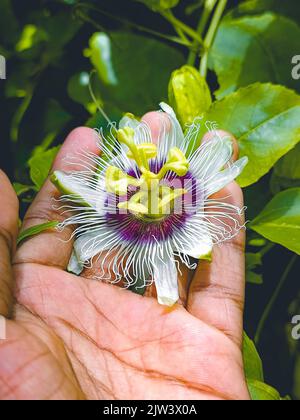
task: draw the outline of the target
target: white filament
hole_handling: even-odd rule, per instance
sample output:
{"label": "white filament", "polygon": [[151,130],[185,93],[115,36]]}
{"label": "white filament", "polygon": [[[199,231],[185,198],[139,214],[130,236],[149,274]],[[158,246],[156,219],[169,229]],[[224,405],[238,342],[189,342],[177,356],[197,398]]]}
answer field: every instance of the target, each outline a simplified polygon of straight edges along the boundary
{"label": "white filament", "polygon": [[[158,157],[155,162],[157,171],[160,163],[166,161],[170,147],[178,147],[187,155],[192,176],[197,180],[197,201],[185,209],[192,214],[182,224],[173,226],[172,234],[159,240],[155,237],[143,244],[139,236],[128,242],[122,236],[122,232],[130,227],[130,219],[121,222],[117,219],[108,221],[105,214],[116,211],[114,203],[106,203],[108,196],[105,190],[105,174],[108,167],[112,165],[124,171],[130,170],[138,176],[136,164],[127,157],[126,149],[119,144],[114,137],[114,125],[108,139],[99,142],[99,156],[83,151],[79,154],[82,160],[78,165],[78,156],[75,164],[83,169],[79,172],[72,171],[68,176],[74,188],[74,194],[64,195],[60,198],[60,209],[70,214],[60,226],[60,228],[70,225],[77,226],[72,235],[76,238],[75,251],[79,263],[88,266],[96,262],[99,270],[96,278],[113,282],[125,279],[128,287],[138,282],[148,286],[154,279],[160,291],[174,288],[174,267],[178,267],[179,260],[190,268],[195,268],[188,255],[188,250],[194,250],[202,244],[219,244],[234,237],[245,225],[240,221],[243,210],[222,200],[218,201],[208,198],[214,193],[220,190],[239,175],[246,163],[245,158],[231,165],[232,147],[228,140],[220,137],[215,131],[215,123],[206,123],[207,128],[212,132],[212,139],[195,150],[195,146],[200,132],[202,120],[198,118],[189,128],[185,137],[178,121],[169,108],[163,106],[167,114],[162,114],[162,121],[158,139]],[[149,125],[127,118],[135,128],[135,139],[136,143],[153,142]],[[90,208],[82,204],[75,192],[83,189]],[[171,277],[164,280],[165,273],[172,273]],[[166,173],[165,179],[169,180],[172,174]],[[192,182],[188,188],[192,192],[193,188]],[[70,166],[76,161],[69,160]],[[173,290],[173,298],[178,295]],[[196,151],[188,153],[192,148]]]}

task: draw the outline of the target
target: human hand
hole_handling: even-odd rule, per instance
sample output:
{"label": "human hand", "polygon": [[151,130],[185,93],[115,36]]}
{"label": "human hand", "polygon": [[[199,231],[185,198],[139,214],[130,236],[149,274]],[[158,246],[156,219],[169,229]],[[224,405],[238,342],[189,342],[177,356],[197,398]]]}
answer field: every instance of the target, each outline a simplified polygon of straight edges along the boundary
{"label": "human hand", "polygon": [[[249,395],[244,376],[242,356],[242,327],[245,273],[244,266],[244,232],[222,245],[214,248],[213,263],[201,262],[187,291],[187,270],[183,271],[181,280],[181,303],[171,310],[159,305],[152,295],[153,289],[149,290],[145,298],[115,286],[92,280],[92,273],[87,269],[80,278],[65,272],[72,250],[68,228],[61,232],[45,232],[25,242],[16,253],[14,259],[14,276],[10,265],[11,255],[14,251],[17,232],[17,200],[7,178],[1,173],[2,210],[0,217],[0,264],[1,268],[0,291],[0,313],[7,318],[7,339],[0,342],[0,399],[7,399],[192,399],[248,399]],[[48,179],[24,219],[24,229],[51,220],[62,220],[62,215],[53,208],[52,198],[60,195]],[[55,169],[66,169],[65,157],[72,155],[76,159],[76,153],[84,148],[90,152],[97,153],[97,139],[93,130],[82,128],[71,133],[62,148],[54,164]],[[233,183],[219,194],[229,196],[232,203],[242,208],[242,193],[238,186]],[[13,308],[11,288],[14,277],[16,281],[16,295],[17,303]],[[153,113],[145,116],[154,131],[157,121]]]}

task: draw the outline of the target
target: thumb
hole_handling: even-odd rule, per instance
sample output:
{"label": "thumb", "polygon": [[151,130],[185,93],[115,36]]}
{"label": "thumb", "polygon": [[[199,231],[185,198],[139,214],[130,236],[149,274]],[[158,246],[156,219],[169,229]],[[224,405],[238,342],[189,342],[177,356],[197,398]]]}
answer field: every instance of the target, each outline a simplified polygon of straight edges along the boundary
{"label": "thumb", "polygon": [[0,215],[0,315],[7,317],[10,315],[12,309],[13,297],[13,285],[12,256],[15,251],[17,234],[18,234],[18,213],[19,205],[17,197],[6,175],[0,170],[0,192],[2,207]]}

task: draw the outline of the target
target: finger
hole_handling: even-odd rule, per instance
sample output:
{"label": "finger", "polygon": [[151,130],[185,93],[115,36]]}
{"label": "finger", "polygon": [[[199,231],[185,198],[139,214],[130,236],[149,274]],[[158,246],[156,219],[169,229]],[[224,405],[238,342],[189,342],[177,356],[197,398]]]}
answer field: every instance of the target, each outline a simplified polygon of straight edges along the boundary
{"label": "finger", "polygon": [[[206,262],[200,262],[200,263],[190,287],[187,308],[190,313],[227,334],[233,341],[241,345],[242,341],[244,300],[245,286],[245,256],[244,252],[245,244],[245,230],[241,229],[238,235],[223,244],[214,247],[212,263]],[[233,182],[221,191],[214,195],[213,198],[243,209],[243,196],[242,191],[237,184]],[[234,160],[238,155],[238,149],[233,138],[234,150]],[[244,216],[241,216],[240,224],[244,225]]]}
{"label": "finger", "polygon": [[12,257],[15,250],[15,246],[18,229],[18,217],[19,205],[17,197],[8,179],[4,173],[0,170],[0,194],[1,198],[0,227],[0,315],[7,317],[10,315],[13,301],[13,288]]}
{"label": "finger", "polygon": [[218,130],[210,132],[209,132],[205,134],[202,140],[202,144],[213,139],[216,135],[224,139],[228,139],[232,142],[233,152],[232,157],[232,161],[236,161],[238,159],[239,155],[239,148],[238,143],[236,139],[233,135],[226,131],[222,130]]}
{"label": "finger", "polygon": [[142,118],[142,122],[146,124],[147,124],[150,129],[153,143],[157,144],[160,137],[162,133],[163,128],[168,131],[171,128],[170,121],[166,114],[159,112],[155,111],[145,114]]}
{"label": "finger", "polygon": [[[238,236],[220,246],[216,246],[213,252],[213,263],[203,262],[200,263],[190,287],[188,301],[188,310],[196,316],[216,327],[222,330],[236,342],[241,345],[242,335],[242,321],[244,302],[245,276],[245,260],[244,256],[245,232],[241,231]],[[243,208],[243,197],[242,192],[236,183],[232,183],[227,187],[213,196],[213,198],[223,200],[224,197],[229,197],[225,202]],[[220,137],[230,138],[233,145],[233,161],[237,160],[239,153],[237,140],[229,133],[221,130],[216,131]],[[203,142],[211,140],[215,133],[208,133],[203,137]],[[242,219],[239,223],[243,223]]]}
{"label": "finger", "polygon": [[[72,242],[70,239],[73,228],[65,228],[62,232],[54,231],[46,231],[37,236],[33,237],[22,244],[17,253],[15,263],[21,263],[28,262],[56,266],[65,269],[69,261],[72,250]],[[84,164],[83,152],[99,154],[99,149],[98,145],[99,139],[97,134],[94,130],[87,128],[77,128],[67,138],[62,147],[55,161],[52,170],[71,171],[82,170],[82,164]],[[24,220],[22,230],[44,223],[48,221],[62,221],[66,217],[54,204],[54,199],[59,198],[60,193],[48,178],[27,213]]]}
{"label": "finger", "polygon": [[[188,300],[188,290],[191,283],[193,277],[193,273],[184,265],[180,262],[180,271],[178,280],[179,286],[179,291],[180,301],[186,308]],[[227,138],[231,140],[233,149],[232,157],[232,161],[237,161],[239,153],[238,145],[237,141],[234,136],[226,131],[220,130],[215,131],[206,133],[203,138],[201,143],[207,142],[213,139],[216,135],[222,138]],[[214,198],[218,199],[218,195]],[[223,195],[221,193],[220,197]],[[225,192],[223,189],[223,193]],[[226,196],[226,192],[224,195]]]}

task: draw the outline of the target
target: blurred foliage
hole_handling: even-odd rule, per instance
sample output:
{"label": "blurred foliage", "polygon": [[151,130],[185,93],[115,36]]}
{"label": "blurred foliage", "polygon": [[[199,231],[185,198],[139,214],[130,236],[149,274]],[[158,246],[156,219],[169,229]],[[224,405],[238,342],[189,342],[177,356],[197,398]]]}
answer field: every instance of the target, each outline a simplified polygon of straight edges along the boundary
{"label": "blurred foliage", "polygon": [[[252,185],[268,172],[281,157],[294,148],[300,138],[300,129],[299,125],[300,113],[300,96],[282,86],[256,83],[240,89],[236,92],[227,96],[222,100],[215,102],[205,115],[205,119],[209,121],[217,121],[222,128],[234,134],[238,141],[241,156],[248,156],[249,162],[239,179],[241,187]],[[206,129],[204,126],[200,138]]]}
{"label": "blurred foliage", "polygon": [[[246,86],[258,81],[261,82],[271,82],[275,84],[282,84],[300,92],[300,87],[298,82],[291,77],[291,58],[299,53],[299,48],[300,28],[297,23],[283,16],[277,15],[273,13],[264,13],[266,14],[255,16],[244,16],[237,19],[228,19],[223,22],[220,27],[213,47],[211,53],[211,58],[210,67],[217,73],[220,87],[216,94],[219,99],[236,90],[240,87]],[[290,36],[281,36],[287,32]]]}
{"label": "blurred foliage", "polygon": [[[245,329],[253,336],[262,356],[263,365],[253,342],[245,334],[244,353],[246,376],[253,399],[280,399],[280,394],[300,399],[300,358],[299,343],[291,338],[291,318],[300,312],[299,257],[300,195],[300,82],[292,77],[292,57],[300,54],[300,3],[295,0],[228,0],[88,0],[84,1],[70,0],[1,0],[0,27],[0,52],[7,60],[7,81],[0,81],[2,143],[1,164],[9,174],[22,201],[22,215],[46,179],[59,146],[72,128],[82,124],[109,132],[107,119],[117,122],[128,111],[140,117],[146,112],[157,108],[160,101],[169,101],[183,126],[200,116],[235,134],[242,154],[249,156],[249,164],[239,180],[244,189],[249,225],[246,256],[247,290]],[[263,381],[277,388],[278,392]]]}
{"label": "blurred foliage", "polygon": [[279,243],[287,248],[300,255],[300,216],[299,212],[300,202],[300,188],[290,188],[276,195],[268,204],[264,210],[255,218],[251,224],[251,228],[273,242]]}

